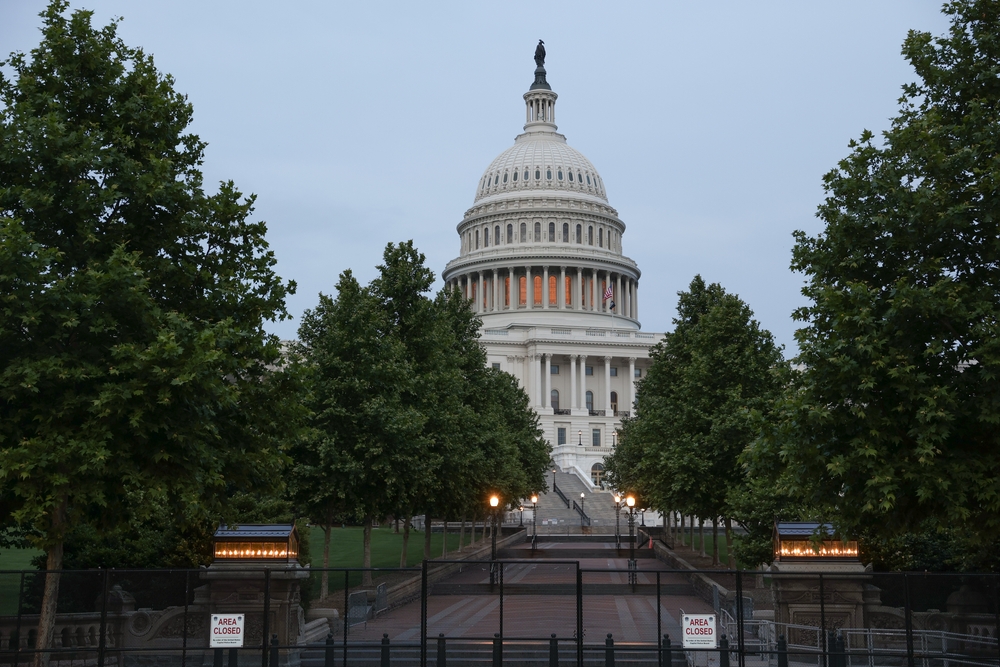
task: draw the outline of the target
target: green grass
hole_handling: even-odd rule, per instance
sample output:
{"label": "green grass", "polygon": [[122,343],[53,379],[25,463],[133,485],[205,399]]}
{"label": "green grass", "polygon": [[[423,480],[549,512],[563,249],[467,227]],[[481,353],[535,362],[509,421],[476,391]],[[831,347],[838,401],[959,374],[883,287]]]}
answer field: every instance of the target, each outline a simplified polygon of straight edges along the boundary
{"label": "green grass", "polygon": [[[728,560],[728,547],[724,533],[720,530],[719,541],[719,568],[726,568]],[[704,534],[705,544],[705,551],[709,558],[711,557],[713,541],[713,536],[709,533]],[[694,543],[698,554],[700,554],[700,539],[696,533]],[[690,544],[686,547],[681,545],[679,541],[675,541],[675,549],[688,549]],[[684,538],[690,542],[690,535],[686,534]]]}
{"label": "green grass", "polygon": [[[0,615],[12,615],[17,613],[17,603],[20,586],[20,575],[13,573],[0,573]],[[31,559],[41,554],[40,551],[28,549],[0,549],[0,571],[7,570],[33,570]]]}
{"label": "green grass", "polygon": [[[363,529],[359,527],[333,528],[331,538],[329,567],[361,567],[363,556]],[[403,537],[402,533],[395,533],[393,527],[387,525],[372,530],[372,567],[399,567]],[[423,559],[424,532],[411,531],[407,550],[407,566],[418,566]],[[310,536],[310,552],[312,560],[312,567],[321,569],[323,560],[323,530],[313,526]],[[442,532],[432,533],[431,542],[431,558],[441,558]],[[457,531],[448,533],[448,544],[449,552],[457,550],[459,536]],[[482,532],[477,529],[477,539],[482,541]],[[467,528],[465,539],[467,545],[470,536]]]}

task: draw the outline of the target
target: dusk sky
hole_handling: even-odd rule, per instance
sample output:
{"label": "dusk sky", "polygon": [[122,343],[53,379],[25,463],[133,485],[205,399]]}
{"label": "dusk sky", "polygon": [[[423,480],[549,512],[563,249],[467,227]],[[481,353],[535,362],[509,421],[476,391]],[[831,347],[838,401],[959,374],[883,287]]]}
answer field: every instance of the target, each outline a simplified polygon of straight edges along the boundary
{"label": "dusk sky", "polygon": [[[938,2],[898,1],[659,3],[544,2],[439,3],[74,0],[71,7],[95,9],[97,25],[122,15],[120,34],[129,45],[144,47],[195,106],[194,132],[209,143],[204,168],[207,186],[232,178],[243,192],[258,194],[256,218],[266,220],[280,275],[299,283],[289,305],[296,319],[268,327],[284,338],[295,338],[301,312],[316,305],[318,292],[332,293],[339,273],[350,267],[363,283],[373,278],[386,242],[413,239],[437,275],[460,250],[456,226],[471,203],[483,170],[520,133],[524,120],[522,95],[533,81],[533,51],[539,38],[546,40],[548,80],[559,97],[556,119],[561,133],[595,165],[626,228],[623,251],[641,267],[640,315],[644,331],[670,331],[677,297],[696,273],[740,295],[792,356],[794,349],[792,310],[806,302],[799,292],[803,278],[789,270],[793,230],[821,231],[815,212],[823,197],[822,176],[848,153],[848,143],[865,129],[880,132],[895,114],[902,85],[916,78],[899,49],[910,28],[944,34],[948,24]],[[39,42],[43,0],[0,0],[0,52],[29,51]]]}

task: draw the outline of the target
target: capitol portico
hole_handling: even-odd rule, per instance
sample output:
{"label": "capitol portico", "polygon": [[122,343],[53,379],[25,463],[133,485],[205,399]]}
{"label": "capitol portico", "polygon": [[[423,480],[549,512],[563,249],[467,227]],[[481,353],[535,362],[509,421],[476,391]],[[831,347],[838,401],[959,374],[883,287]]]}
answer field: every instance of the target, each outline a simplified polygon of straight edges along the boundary
{"label": "capitol portico", "polygon": [[621,417],[628,416],[635,399],[634,383],[649,369],[649,348],[663,336],[640,331],[638,295],[640,272],[635,262],[623,254],[622,242],[626,226],[608,202],[603,179],[587,158],[569,146],[555,124],[556,95],[547,84],[543,50],[536,60],[535,81],[524,96],[526,107],[524,132],[487,167],[478,184],[474,203],[457,227],[461,243],[460,256],[448,263],[443,273],[446,286],[463,292],[483,321],[482,340],[491,364],[516,376],[529,396],[553,450],[553,460],[565,472],[574,472],[589,486],[603,477],[603,458],[615,448]]}

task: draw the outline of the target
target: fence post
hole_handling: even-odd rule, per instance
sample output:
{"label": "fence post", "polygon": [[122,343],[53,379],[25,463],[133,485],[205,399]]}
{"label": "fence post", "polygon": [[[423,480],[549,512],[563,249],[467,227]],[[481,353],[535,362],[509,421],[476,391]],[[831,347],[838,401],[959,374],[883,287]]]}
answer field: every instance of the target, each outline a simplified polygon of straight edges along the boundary
{"label": "fence post", "polygon": [[555,633],[552,632],[549,645],[549,667],[558,667],[559,662],[558,649],[558,641]]}
{"label": "fence post", "polygon": [[661,651],[662,655],[661,660],[662,664],[666,667],[672,667],[672,650],[671,641],[668,634],[664,634],[662,638]]}
{"label": "fence post", "polygon": [[109,576],[108,570],[105,567],[102,587],[100,633],[98,656],[98,667],[104,667],[104,661],[106,646],[107,620],[107,603]]}
{"label": "fence post", "polygon": [[[427,608],[428,586],[428,562],[426,559],[422,561],[421,584],[421,607],[420,612],[421,616],[420,621],[421,636],[420,641],[420,667],[427,667]],[[345,666],[347,664],[345,659]]]}
{"label": "fence post", "polygon": [[188,615],[188,608],[190,596],[190,571],[184,570],[185,584],[185,589],[182,636],[182,640],[181,663],[182,667],[186,667],[187,663],[186,659],[187,641]]}
{"label": "fence post", "polygon": [[328,633],[326,640],[324,654],[324,667],[335,667],[335,641],[332,633]]}
{"label": "fence post", "polygon": [[915,667],[915,663],[912,628],[912,612],[908,579],[908,575],[903,573],[904,591],[905,619],[906,649],[907,647],[907,661],[908,667]]}
{"label": "fence post", "polygon": [[579,562],[577,562],[577,620],[576,638],[577,650],[577,667],[583,667],[583,583],[582,570],[580,569]]}
{"label": "fence post", "polygon": [[347,666],[348,648],[347,644],[349,629],[349,570],[344,570],[344,585],[343,640],[343,665]]}
{"label": "fence post", "polygon": [[270,659],[270,667],[278,667],[279,663],[279,642],[277,634],[271,634]]}
{"label": "fence post", "polygon": [[228,663],[228,667],[238,667],[238,648],[230,648],[229,653]]}
{"label": "fence post", "polygon": [[835,631],[832,630],[827,632],[826,644],[829,652],[829,658],[828,663],[829,667],[840,667],[837,654],[837,640]]}
{"label": "fence post", "polygon": [[[738,615],[737,622],[737,660],[740,667],[745,667],[745,645],[744,640],[745,636],[744,627],[744,614],[743,583],[742,572],[737,565],[736,575],[737,597],[737,611]],[[704,534],[701,538],[704,539]],[[728,664],[723,666],[728,667]]]}
{"label": "fence post", "polygon": [[819,632],[819,647],[822,652],[822,656],[821,663],[822,667],[829,667],[828,654],[829,647],[828,647],[826,634],[825,601],[824,581],[822,572],[819,575],[820,615],[821,626]]}
{"label": "fence post", "polygon": [[390,667],[390,641],[387,633],[383,633],[383,637],[381,641],[380,667]]}
{"label": "fence post", "polygon": [[[656,596],[657,618],[657,632],[656,636],[660,637],[662,631],[661,614],[661,588],[660,571],[656,571]],[[657,654],[657,663],[658,667],[663,667],[662,654],[658,649]]]}
{"label": "fence post", "polygon": [[[264,570],[264,601],[262,627],[262,667],[268,667],[268,653],[267,640],[270,629],[269,625],[270,603],[270,568]],[[277,662],[273,662],[272,667],[277,667]]]}
{"label": "fence post", "polygon": [[220,648],[216,648],[214,651],[213,662],[213,667],[224,667],[224,649]]}
{"label": "fence post", "polygon": [[720,658],[720,667],[730,667],[729,642],[726,635],[722,634],[719,642]]}
{"label": "fence post", "polygon": [[493,650],[492,663],[493,667],[502,667],[502,640],[499,633],[495,633],[493,641]]}
{"label": "fence post", "polygon": [[606,648],[605,653],[605,667],[615,667],[614,641],[613,638],[612,633],[608,633],[605,644]]}
{"label": "fence post", "polygon": [[436,667],[446,667],[446,642],[444,633],[439,633],[437,641],[437,656]]}
{"label": "fence post", "polygon": [[787,641],[784,635],[779,635],[777,641],[776,647],[777,651],[777,667],[788,667]]}

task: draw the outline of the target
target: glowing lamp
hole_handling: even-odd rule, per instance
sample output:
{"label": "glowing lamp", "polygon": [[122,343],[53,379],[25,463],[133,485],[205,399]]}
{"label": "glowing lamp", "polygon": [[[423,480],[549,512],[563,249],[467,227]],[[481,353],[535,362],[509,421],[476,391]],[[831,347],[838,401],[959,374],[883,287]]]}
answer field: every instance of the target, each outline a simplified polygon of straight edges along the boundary
{"label": "glowing lamp", "polygon": [[291,524],[244,524],[236,526],[221,525],[214,535],[214,556],[216,561],[296,562],[298,556],[299,540],[295,526]]}
{"label": "glowing lamp", "polygon": [[532,495],[531,497],[531,501],[533,504],[537,503],[538,499],[537,495]]}
{"label": "glowing lamp", "polygon": [[494,495],[490,497],[489,502],[490,506],[494,508],[498,507],[499,503],[499,499],[498,496]]}
{"label": "glowing lamp", "polygon": [[816,561],[820,560],[849,561],[857,561],[859,557],[858,541],[844,540],[835,536],[833,525],[807,522],[776,522],[773,531],[773,549],[775,561]]}
{"label": "glowing lamp", "polygon": [[635,498],[630,495],[626,497],[626,505],[631,508],[635,506]]}

